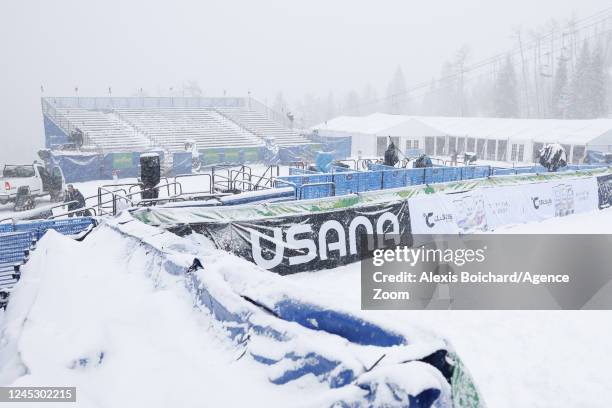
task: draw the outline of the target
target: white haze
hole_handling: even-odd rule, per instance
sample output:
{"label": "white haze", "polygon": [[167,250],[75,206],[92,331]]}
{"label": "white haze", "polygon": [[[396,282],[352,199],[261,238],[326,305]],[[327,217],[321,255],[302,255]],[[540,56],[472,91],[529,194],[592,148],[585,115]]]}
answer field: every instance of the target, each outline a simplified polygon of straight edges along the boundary
{"label": "white haze", "polygon": [[402,1],[346,1],[312,0],[299,2],[258,0],[188,1],[138,1],[2,0],[0,7],[0,163],[34,159],[35,150],[43,145],[42,115],[40,109],[41,84],[47,96],[72,96],[77,85],[79,96],[106,96],[110,85],[114,96],[132,96],[141,88],[151,96],[167,93],[170,88],[179,89],[186,80],[197,80],[205,95],[227,95],[246,96],[249,89],[254,97],[271,104],[277,92],[282,91],[288,101],[295,101],[307,93],[326,95],[330,90],[338,94],[370,84],[379,90],[384,88],[399,64],[402,68],[409,84],[425,81],[437,75],[443,62],[465,43],[471,47],[473,61],[503,52],[513,47],[512,28],[519,26],[529,30],[541,27],[552,18],[562,21],[571,16],[584,17],[610,6],[609,0],[515,0],[495,1],[477,0],[414,2]]}

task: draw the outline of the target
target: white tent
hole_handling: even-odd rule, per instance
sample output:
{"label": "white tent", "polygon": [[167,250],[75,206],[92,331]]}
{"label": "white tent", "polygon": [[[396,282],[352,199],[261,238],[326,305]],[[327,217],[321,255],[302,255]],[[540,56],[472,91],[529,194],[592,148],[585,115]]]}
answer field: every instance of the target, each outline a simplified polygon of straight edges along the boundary
{"label": "white tent", "polygon": [[612,119],[574,120],[540,119],[517,119],[470,117],[434,117],[393,115],[377,113],[361,117],[342,116],[313,127],[312,130],[325,137],[352,136],[352,156],[380,156],[386,147],[390,136],[393,141],[404,150],[419,149],[431,155],[448,155],[455,151],[459,153],[466,151],[476,152],[480,159],[519,162],[533,162],[535,152],[545,144],[555,142],[564,145],[570,161],[577,163],[583,158],[586,149],[605,151],[612,151]]}

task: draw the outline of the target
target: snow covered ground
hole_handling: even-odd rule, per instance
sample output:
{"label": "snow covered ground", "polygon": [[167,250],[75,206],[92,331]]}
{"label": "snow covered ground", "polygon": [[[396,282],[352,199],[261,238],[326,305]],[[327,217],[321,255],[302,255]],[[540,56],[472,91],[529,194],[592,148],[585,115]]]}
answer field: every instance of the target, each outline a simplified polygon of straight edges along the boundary
{"label": "snow covered ground", "polygon": [[[10,347],[0,346],[0,385],[72,385],[78,387],[78,407],[163,406],[258,406],[275,407],[316,406],[318,386],[315,381],[300,381],[281,386],[271,385],[260,365],[247,358],[237,359],[241,351],[233,347],[210,316],[193,310],[190,300],[177,278],[165,276],[158,279],[144,249],[126,245],[107,231],[94,231],[84,242],[77,242],[53,232],[47,233],[25,268],[8,312],[0,314],[0,327],[19,341]],[[607,367],[612,366],[612,311],[360,311],[360,273],[358,263],[331,270],[293,275],[285,278],[314,298],[325,299],[377,322],[413,326],[441,334],[450,340],[473,376],[489,407],[610,407],[610,382]],[[508,227],[497,232],[510,233],[610,233],[612,226],[612,209]],[[256,268],[224,252],[202,248],[204,268]],[[79,185],[83,192],[98,188],[93,182]],[[28,369],[26,373],[14,358],[16,350]]]}
{"label": "snow covered ground", "polygon": [[[503,408],[526,407],[610,407],[610,379],[604,368],[612,364],[612,311],[367,311],[371,315],[380,320],[401,321],[431,329],[450,339],[471,373],[489,407]],[[609,234],[612,229],[612,208],[607,210],[552,219],[541,222],[516,225],[495,232],[526,234],[561,234],[592,233]],[[360,307],[359,265],[350,265],[339,269],[293,275],[287,278],[298,282],[307,291],[327,291],[337,296],[338,302],[351,305],[354,310]]]}

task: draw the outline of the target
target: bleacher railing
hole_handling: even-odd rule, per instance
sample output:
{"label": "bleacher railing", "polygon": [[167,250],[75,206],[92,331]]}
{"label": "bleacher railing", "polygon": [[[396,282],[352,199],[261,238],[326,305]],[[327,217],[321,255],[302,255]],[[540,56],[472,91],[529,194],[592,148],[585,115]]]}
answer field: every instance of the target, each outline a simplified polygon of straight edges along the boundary
{"label": "bleacher railing", "polygon": [[130,109],[166,107],[244,107],[247,103],[247,98],[241,97],[45,97],[41,99],[54,107],[59,108],[77,108],[99,110]]}
{"label": "bleacher railing", "polygon": [[287,128],[291,128],[294,126],[289,119],[285,115],[274,110],[265,105],[252,97],[248,97],[247,104],[248,109],[251,110],[257,111],[265,115],[269,119]]}
{"label": "bleacher railing", "polygon": [[[46,100],[46,98],[42,98],[41,101],[42,110],[43,114],[47,117],[69,136],[72,132],[76,130],[76,126],[63,114],[58,111],[55,107]],[[94,148],[99,149],[99,147],[89,136],[87,132],[83,132],[83,139],[84,145],[96,147]]]}

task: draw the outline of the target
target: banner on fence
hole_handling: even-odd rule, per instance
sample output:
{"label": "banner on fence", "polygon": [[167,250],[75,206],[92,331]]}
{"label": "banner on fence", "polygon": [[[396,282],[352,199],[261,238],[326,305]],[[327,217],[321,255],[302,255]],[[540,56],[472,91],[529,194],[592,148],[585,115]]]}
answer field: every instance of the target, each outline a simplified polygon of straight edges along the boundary
{"label": "banner on fence", "polygon": [[598,207],[601,209],[606,208],[612,205],[612,174],[597,177],[598,195]]}
{"label": "banner on fence", "polygon": [[596,210],[598,205],[597,183],[594,177],[583,179],[571,179],[548,182],[487,188],[458,193],[420,196],[412,198],[409,203],[411,216],[412,230],[415,234],[453,234],[493,230],[497,227],[581,213]]}
{"label": "banner on fence", "polygon": [[188,231],[183,227],[172,230],[179,234],[192,231],[206,235],[212,239],[218,248],[226,250],[255,263],[265,269],[282,274],[288,274],[302,271],[327,269],[358,261],[367,249],[399,245],[411,245],[410,217],[406,200],[396,202],[321,212],[304,216],[288,214],[284,216],[259,219],[252,221],[239,221],[190,224]]}

